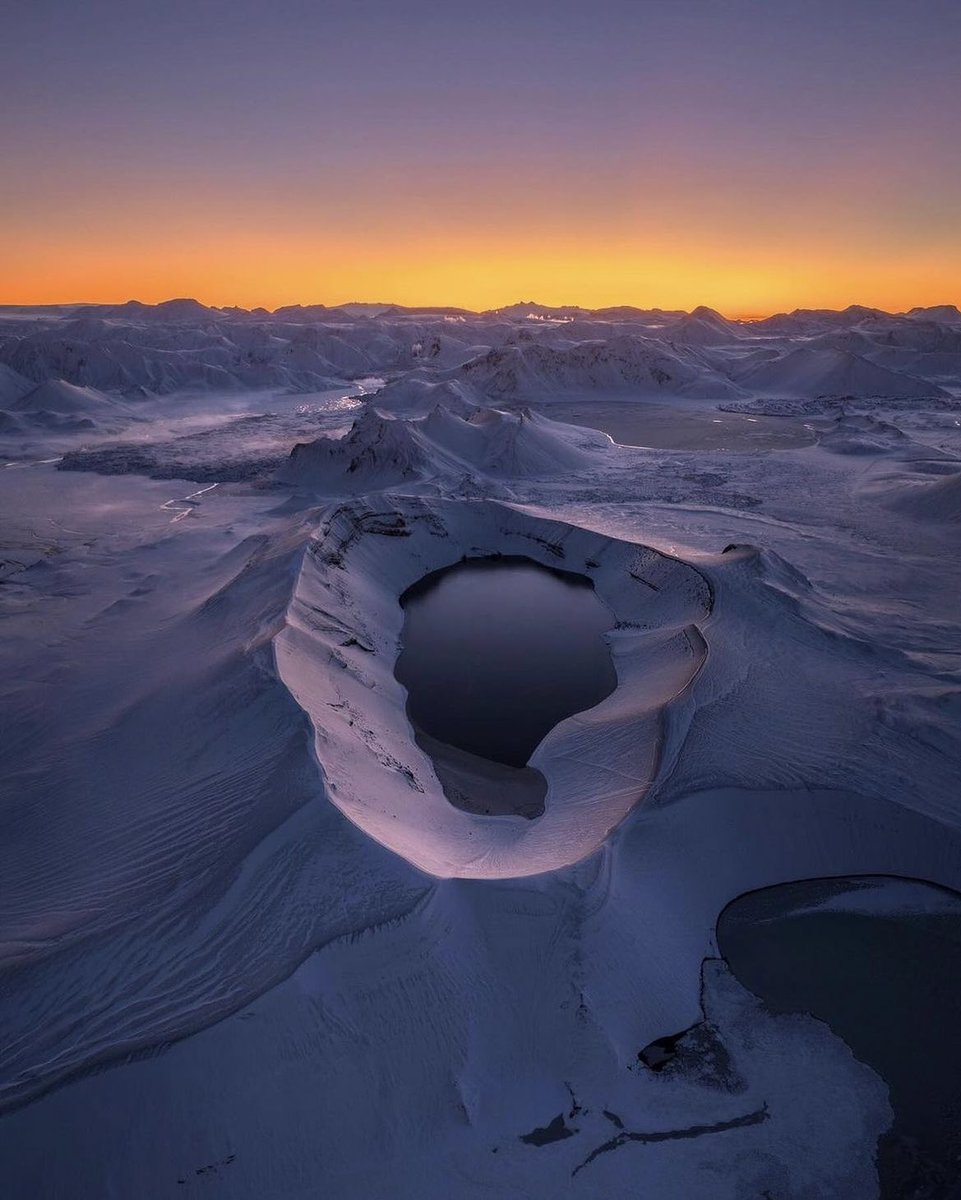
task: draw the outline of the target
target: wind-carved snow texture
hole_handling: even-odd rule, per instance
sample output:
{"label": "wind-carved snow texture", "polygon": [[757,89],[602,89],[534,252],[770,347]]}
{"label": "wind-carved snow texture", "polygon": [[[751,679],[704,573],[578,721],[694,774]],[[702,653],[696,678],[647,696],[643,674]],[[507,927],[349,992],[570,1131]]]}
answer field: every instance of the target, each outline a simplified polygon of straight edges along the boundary
{"label": "wind-carved snow texture", "polygon": [[[9,1196],[330,1196],[424,1200],[512,1195],[701,1200],[878,1194],[876,1144],[894,1120],[886,1085],[829,1027],[803,1014],[772,1015],[735,981],[717,957],[716,919],[736,896],[789,881],[858,875],[910,877],[961,890],[961,644],[958,480],[961,476],[961,315],[952,306],[895,315],[859,308],[734,323],[710,311],[549,309],[528,303],[485,314],[359,306],[244,312],[177,303],[0,313],[0,606],[6,634],[0,643],[0,1029],[0,1182]],[[585,574],[618,619],[609,637],[619,685],[603,703],[556,726],[533,756],[551,786],[542,818],[476,817],[450,807],[407,721],[394,669],[408,584],[459,559],[498,552]],[[769,444],[748,435],[762,412],[805,436]],[[604,413],[615,403],[631,429],[630,446],[608,437]],[[674,1049],[661,1070],[648,1048],[659,1042]],[[581,426],[557,420],[576,401]]]}

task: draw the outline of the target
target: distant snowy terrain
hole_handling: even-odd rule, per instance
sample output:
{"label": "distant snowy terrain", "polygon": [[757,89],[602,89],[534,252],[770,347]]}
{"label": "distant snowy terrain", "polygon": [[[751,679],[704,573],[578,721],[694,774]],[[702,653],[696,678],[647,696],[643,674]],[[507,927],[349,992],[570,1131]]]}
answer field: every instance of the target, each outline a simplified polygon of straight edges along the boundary
{"label": "distant snowy terrain", "polygon": [[[732,322],[717,313],[515,305],[487,313],[360,304],[245,311],[180,301],[0,310],[0,1191],[13,1197],[319,1197],[409,1200],[497,1197],[701,1200],[879,1196],[877,1144],[897,1119],[887,1081],[819,1019],[765,1009],[718,957],[717,919],[737,896],[790,881],[855,876],[909,878],[961,891],[961,316],[951,304],[894,315],[859,307]],[[396,676],[404,589],[445,564],[512,554],[588,577],[611,612],[616,689],[594,708],[557,724],[531,757],[547,781],[546,813],[532,821],[455,810],[413,735]],[[928,894],[894,881],[889,892],[815,903],[865,915],[924,909]],[[934,1180],[943,1162],[910,1163]]]}

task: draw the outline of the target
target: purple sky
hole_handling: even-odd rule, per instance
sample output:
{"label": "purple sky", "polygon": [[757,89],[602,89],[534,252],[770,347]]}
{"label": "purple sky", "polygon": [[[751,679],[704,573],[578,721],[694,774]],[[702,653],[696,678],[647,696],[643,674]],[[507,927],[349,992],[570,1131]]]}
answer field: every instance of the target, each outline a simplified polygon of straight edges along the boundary
{"label": "purple sky", "polygon": [[300,3],[58,3],[42,0],[7,8],[0,47],[1,226],[7,267],[0,267],[0,300],[91,299],[185,289],[217,301],[342,299],[362,294],[466,303],[511,298],[518,287],[552,299],[679,302],[678,287],[704,288],[686,298],[724,303],[711,287],[729,288],[728,308],[775,304],[778,279],[788,304],[797,273],[808,291],[822,278],[825,302],[849,298],[934,303],[961,268],[961,6],[958,2],[688,0],[651,3]]}

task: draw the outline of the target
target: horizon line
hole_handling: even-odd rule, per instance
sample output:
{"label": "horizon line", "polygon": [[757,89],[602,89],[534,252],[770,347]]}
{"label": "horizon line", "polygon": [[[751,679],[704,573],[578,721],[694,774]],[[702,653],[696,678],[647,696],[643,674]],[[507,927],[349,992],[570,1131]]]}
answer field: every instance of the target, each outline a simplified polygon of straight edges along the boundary
{"label": "horizon line", "polygon": [[0,310],[19,309],[24,310],[101,307],[120,308],[135,304],[150,308],[181,302],[190,302],[204,308],[224,312],[230,310],[252,313],[261,310],[271,315],[288,308],[326,308],[331,310],[362,306],[413,311],[447,311],[476,316],[502,312],[506,309],[526,306],[557,313],[569,312],[589,314],[621,309],[631,309],[641,312],[683,313],[689,316],[703,309],[730,321],[751,323],[800,312],[821,312],[842,313],[852,309],[861,309],[887,316],[903,316],[913,312],[944,308],[959,310],[959,305],[950,301],[934,304],[916,304],[897,311],[857,302],[840,307],[810,305],[761,313],[755,312],[726,313],[712,306],[700,304],[688,309],[626,303],[586,306],[574,303],[549,304],[533,300],[516,300],[491,308],[472,309],[464,305],[437,302],[416,304],[377,300],[349,300],[332,303],[325,301],[294,301],[269,308],[264,305],[214,304],[199,300],[195,296],[179,295],[156,301],[142,301],[132,296],[124,300],[75,300],[32,302],[0,302]]}

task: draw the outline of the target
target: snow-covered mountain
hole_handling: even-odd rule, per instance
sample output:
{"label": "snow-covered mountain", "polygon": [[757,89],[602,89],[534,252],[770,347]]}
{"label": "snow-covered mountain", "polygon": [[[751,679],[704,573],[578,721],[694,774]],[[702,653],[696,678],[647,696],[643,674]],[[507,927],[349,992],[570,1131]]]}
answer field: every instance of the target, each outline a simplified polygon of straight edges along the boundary
{"label": "snow-covered mountain", "polygon": [[906,315],[911,318],[938,322],[944,324],[961,325],[961,311],[955,304],[947,304],[923,307],[915,307],[909,310]]}
{"label": "snow-covered mountain", "polygon": [[376,397],[343,438],[325,437],[295,446],[279,478],[302,489],[323,494],[359,494],[378,489],[447,478],[456,480],[475,475],[521,479],[549,475],[556,471],[574,472],[587,470],[597,453],[610,445],[610,439],[599,433],[564,425],[528,411],[509,413],[481,407],[461,414],[439,405],[426,416],[417,418],[387,417],[376,411]]}
{"label": "snow-covered mountain", "polygon": [[664,396],[712,396],[725,400],[742,394],[735,384],[689,350],[652,339],[620,334],[611,338],[559,345],[533,341],[495,348],[463,365],[459,375],[490,397],[520,401],[590,393],[598,395],[629,394],[641,397]]}
{"label": "snow-covered mountain", "polygon": [[907,374],[887,369],[857,354],[841,349],[801,346],[772,361],[752,368],[738,378],[739,384],[755,393],[778,397],[871,397],[904,398],[938,397],[947,395],[940,386]]}
{"label": "snow-covered mountain", "polygon": [[961,391],[961,317],[953,304],[894,314],[854,305],[842,311],[801,310],[756,321],[733,321],[702,305],[688,314],[657,309],[554,307],[525,302],[480,314],[453,308],[363,304],[288,306],[275,310],[218,309],[188,298],[151,305],[134,300],[122,304],[0,310],[0,407],[20,389],[19,378],[36,385],[52,379],[131,398],[183,392],[272,389],[303,394],[371,375],[399,379],[416,371],[424,380],[458,379],[496,401],[524,402],[592,393],[640,397],[699,397],[729,400],[755,395],[870,395],[905,398]]}

